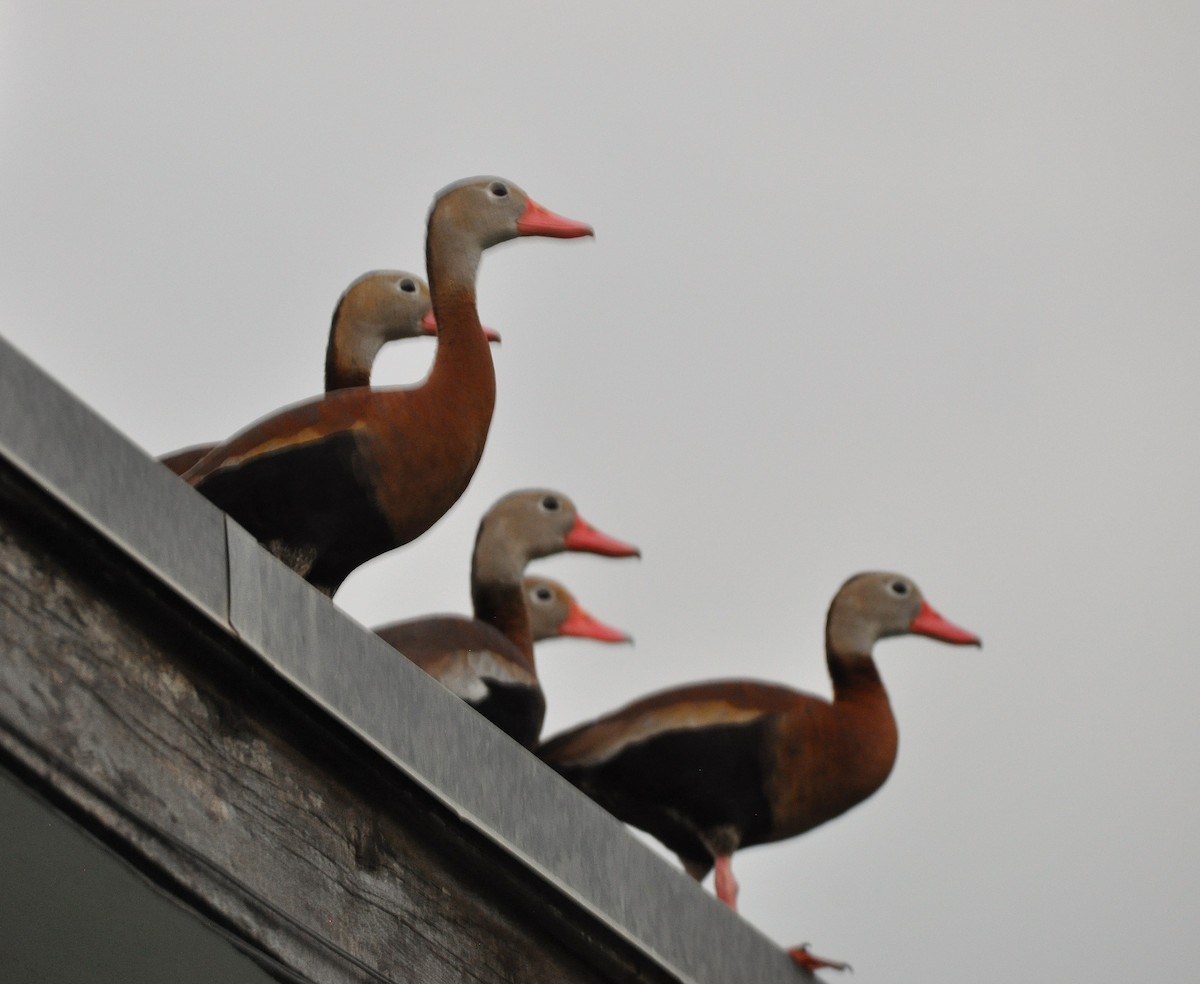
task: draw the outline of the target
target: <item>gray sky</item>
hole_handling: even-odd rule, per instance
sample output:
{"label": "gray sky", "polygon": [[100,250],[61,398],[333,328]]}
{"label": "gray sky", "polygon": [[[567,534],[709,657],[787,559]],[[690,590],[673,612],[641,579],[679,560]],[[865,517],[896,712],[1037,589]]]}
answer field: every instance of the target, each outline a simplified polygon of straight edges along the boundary
{"label": "gray sky", "polygon": [[[936,608],[985,638],[981,654],[922,640],[887,641],[876,650],[902,733],[898,766],[884,789],[859,809],[803,838],[738,854],[742,914],[783,945],[803,941],[854,964],[856,983],[1179,980],[1189,973],[1199,897],[1200,764],[1193,623],[1199,593],[1196,332],[1200,314],[1196,9],[1183,4],[957,4],[569,4],[198,4],[194,6],[0,3],[0,332],[153,454],[221,436],[319,389],[328,319],[340,290],[371,267],[421,268],[425,211],[438,188],[467,174],[499,173],[550,208],[595,225],[596,241],[511,243],[486,255],[479,284],[481,316],[505,335],[496,357],[499,397],[487,452],[467,496],[426,538],[355,573],[337,601],[366,625],[434,611],[466,611],[469,553],[479,515],[509,489],[545,484],[570,494],[593,523],[644,548],[642,563],[565,556],[537,566],[568,583],[596,615],[635,633],[634,649],[561,641],[540,650],[550,733],[662,686],[720,676],[754,676],[828,693],[821,646],[824,609],[843,578],[863,568],[899,569],[915,578]],[[377,383],[412,382],[426,371],[432,342],[395,346],[378,363]]]}

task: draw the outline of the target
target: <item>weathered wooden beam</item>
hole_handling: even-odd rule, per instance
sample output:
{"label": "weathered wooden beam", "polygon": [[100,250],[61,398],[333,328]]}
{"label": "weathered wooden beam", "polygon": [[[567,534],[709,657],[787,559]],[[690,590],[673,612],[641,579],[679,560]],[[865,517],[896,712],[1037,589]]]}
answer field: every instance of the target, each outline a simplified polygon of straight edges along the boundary
{"label": "weathered wooden beam", "polygon": [[249,536],[0,341],[0,761],[128,860],[238,938],[279,972],[314,981],[659,982],[794,984],[799,974],[783,952],[629,835],[619,824],[262,551]]}

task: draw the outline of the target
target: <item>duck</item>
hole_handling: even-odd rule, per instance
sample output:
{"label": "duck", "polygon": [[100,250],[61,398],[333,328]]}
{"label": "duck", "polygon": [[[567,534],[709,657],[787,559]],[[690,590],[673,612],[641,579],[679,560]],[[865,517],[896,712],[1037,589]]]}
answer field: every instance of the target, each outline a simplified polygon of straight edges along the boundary
{"label": "duck", "polygon": [[[427,283],[422,278],[407,271],[385,269],[370,271],[357,277],[343,292],[334,309],[327,346],[325,368],[325,392],[370,384],[375,357],[386,342],[436,335],[437,329]],[[158,460],[177,475],[182,475],[216,447],[215,442],[192,446],[160,456]],[[485,326],[484,331],[490,342],[500,342],[499,332]]]}
{"label": "duck", "polygon": [[520,187],[502,178],[482,177],[454,182],[437,195],[428,215],[426,258],[430,295],[438,329],[438,345],[429,375],[415,388],[343,388],[275,412],[221,443],[181,476],[258,539],[265,547],[330,598],[348,575],[364,562],[420,537],[449,510],[469,484],[484,449],[495,402],[495,374],[476,306],[475,277],[484,249],[518,237],[537,236],[567,239],[594,235],[591,226],[553,213],[528,197]]}
{"label": "duck", "polygon": [[581,606],[573,594],[558,581],[541,575],[528,575],[523,580],[524,595],[530,614],[532,638],[535,644],[550,639],[567,637],[586,638],[608,643],[633,643],[633,637],[627,633],[601,622]]}
{"label": "duck", "polygon": [[[349,285],[340,297],[333,313],[326,352],[324,379],[326,393],[345,388],[370,385],[375,360],[382,347],[389,342],[420,337],[437,337],[438,328],[427,283],[417,275],[400,270],[375,270],[361,275]],[[483,331],[489,342],[499,343],[502,337],[494,329],[484,326]]]}
{"label": "duck", "polygon": [[374,629],[379,636],[525,747],[533,747],[542,729],[546,705],[533,657],[534,630],[524,580],[524,568],[533,560],[565,551],[583,551],[611,557],[641,556],[637,548],[605,534],[583,520],[571,498],[549,489],[524,489],[504,495],[485,514],[478,527],[471,568],[472,619],[455,615],[435,615],[388,624]]}
{"label": "duck", "polygon": [[[738,888],[730,860],[736,850],[795,837],[844,813],[874,794],[890,775],[897,753],[899,732],[872,651],[877,640],[909,634],[923,635],[954,645],[982,646],[979,638],[935,612],[909,577],[890,572],[863,572],[843,583],[828,609],[825,634],[827,665],[833,688],[832,700],[772,683],[738,679],[710,681],[663,690],[545,741],[535,751],[544,762],[622,821],[650,833],[678,856],[685,870],[699,882],[715,867],[715,894],[736,911]],[[798,948],[789,951],[794,961],[808,969],[846,966]]]}

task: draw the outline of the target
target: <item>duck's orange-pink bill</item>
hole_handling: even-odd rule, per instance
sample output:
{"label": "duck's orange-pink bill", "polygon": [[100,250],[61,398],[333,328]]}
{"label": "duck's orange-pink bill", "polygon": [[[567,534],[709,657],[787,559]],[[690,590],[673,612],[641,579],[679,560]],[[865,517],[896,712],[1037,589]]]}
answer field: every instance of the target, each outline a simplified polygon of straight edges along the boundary
{"label": "duck's orange-pink bill", "polygon": [[924,601],[917,615],[910,624],[909,632],[924,635],[954,644],[982,646],[981,640],[974,634],[944,618]]}
{"label": "duck's orange-pink bill", "polygon": [[558,631],[560,635],[594,639],[606,642],[631,642],[632,638],[627,634],[598,620],[576,603],[572,603],[569,609],[567,618],[560,625]]}
{"label": "duck's orange-pink bill", "polygon": [[516,227],[519,235],[536,235],[557,238],[573,238],[595,235],[591,225],[570,219],[552,212],[530,199],[527,203],[524,211],[517,221]]}
{"label": "duck's orange-pink bill", "polygon": [[640,551],[634,546],[624,543],[597,530],[577,515],[574,524],[563,540],[568,550],[585,551],[613,557],[640,556]]}

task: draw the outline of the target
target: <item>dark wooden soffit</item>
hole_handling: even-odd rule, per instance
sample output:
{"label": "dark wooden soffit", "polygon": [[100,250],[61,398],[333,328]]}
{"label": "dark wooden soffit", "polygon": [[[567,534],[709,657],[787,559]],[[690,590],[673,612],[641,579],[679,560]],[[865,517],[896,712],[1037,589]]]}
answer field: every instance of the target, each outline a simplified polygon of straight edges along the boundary
{"label": "dark wooden soffit", "polygon": [[779,948],[627,833],[622,826],[268,555],[242,530],[0,339],[0,761],[132,863],[235,936],[280,978],[322,981],[614,981],[793,984],[803,976]]}

